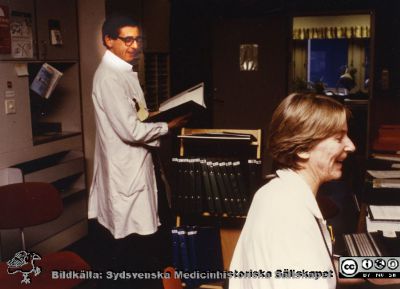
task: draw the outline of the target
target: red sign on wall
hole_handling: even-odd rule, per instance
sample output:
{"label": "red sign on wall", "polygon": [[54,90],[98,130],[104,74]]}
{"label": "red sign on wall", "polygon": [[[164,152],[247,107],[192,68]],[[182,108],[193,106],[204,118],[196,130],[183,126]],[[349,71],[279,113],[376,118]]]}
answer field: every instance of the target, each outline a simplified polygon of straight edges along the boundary
{"label": "red sign on wall", "polygon": [[10,54],[11,52],[11,42],[10,23],[10,19],[9,10],[8,6],[0,5],[0,54]]}

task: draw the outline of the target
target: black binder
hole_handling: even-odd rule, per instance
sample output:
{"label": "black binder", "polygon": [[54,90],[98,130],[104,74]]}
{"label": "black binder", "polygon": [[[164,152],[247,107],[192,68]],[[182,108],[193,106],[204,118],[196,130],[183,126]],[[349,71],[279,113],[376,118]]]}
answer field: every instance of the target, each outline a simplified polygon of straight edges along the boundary
{"label": "black binder", "polygon": [[184,158],[186,159],[180,159],[182,160],[181,164],[182,164],[183,175],[182,180],[183,178],[182,184],[183,182],[183,191],[182,189],[183,195],[183,203],[182,212],[185,213],[189,213],[191,212],[190,205],[190,189],[191,191],[190,184],[190,175],[189,171],[190,171],[189,159]]}
{"label": "black binder", "polygon": [[256,179],[257,177],[256,184],[256,189],[253,193],[252,196],[254,196],[254,193],[261,187],[263,183],[262,182],[262,163],[261,159],[257,159],[255,160],[256,172]]}
{"label": "black binder", "polygon": [[243,201],[240,192],[240,190],[238,182],[235,171],[233,167],[233,162],[229,160],[226,164],[227,174],[228,172],[229,180],[231,185],[233,198],[236,205],[238,215],[242,216],[246,214],[245,210],[243,206]]}
{"label": "black binder", "polygon": [[198,213],[202,213],[203,211],[203,198],[202,196],[204,192],[203,184],[202,179],[202,171],[199,157],[194,160],[194,164],[195,186],[194,184],[195,190],[195,202],[196,212]]}
{"label": "black binder", "polygon": [[213,162],[213,168],[216,176],[217,186],[218,184],[218,189],[220,193],[221,200],[223,204],[223,211],[229,215],[233,214],[232,213],[231,207],[230,205],[230,201],[228,198],[225,185],[220,167],[220,162]]}
{"label": "black binder", "polygon": [[184,205],[184,200],[183,191],[184,193],[183,183],[184,179],[183,178],[183,168],[182,159],[177,158],[173,158],[172,161],[176,172],[175,179],[175,185],[174,196],[175,202],[173,207],[178,211],[181,212]]}
{"label": "black binder", "polygon": [[256,160],[254,159],[248,159],[247,163],[248,165],[248,173],[249,187],[249,191],[250,195],[254,194],[258,187],[257,186],[257,175],[256,164]]}
{"label": "black binder", "polygon": [[181,270],[184,272],[190,272],[190,262],[188,253],[187,242],[187,232],[185,227],[178,227],[178,236],[180,252]]}
{"label": "black binder", "polygon": [[243,207],[244,212],[247,214],[248,209],[250,205],[250,202],[248,197],[248,193],[246,189],[246,186],[242,170],[241,163],[240,161],[235,161],[234,163],[233,161],[233,166],[236,179],[237,179],[239,190],[239,194],[242,201]]}
{"label": "black binder", "polygon": [[213,162],[211,161],[207,161],[207,166],[209,178],[211,186],[211,190],[214,201],[215,206],[215,210],[217,214],[222,215],[223,213],[221,197],[219,192],[217,183],[216,179],[216,175],[214,171]]}
{"label": "black binder", "polygon": [[177,227],[173,227],[171,230],[172,238],[172,264],[175,269],[180,270],[181,266],[180,255],[180,241],[178,233],[178,229]]}
{"label": "black binder", "polygon": [[188,191],[188,210],[193,213],[197,211],[196,200],[196,191],[195,172],[195,159],[188,159],[189,173],[188,186],[189,190]]}
{"label": "black binder", "polygon": [[[191,260],[191,267],[193,271],[206,272],[211,272],[222,271],[223,269],[222,253],[220,235],[218,228],[212,227],[194,226],[190,226],[188,230],[188,241]],[[218,279],[190,279],[190,285],[194,286],[215,281]]]}
{"label": "black binder", "polygon": [[225,188],[226,188],[226,194],[229,201],[230,207],[232,212],[230,213],[234,216],[236,216],[240,215],[240,211],[238,210],[238,206],[236,202],[235,196],[233,190],[232,185],[230,181],[227,169],[227,165],[226,162],[220,162],[220,172],[221,172]]}
{"label": "black binder", "polygon": [[206,194],[206,199],[207,209],[210,214],[214,214],[216,212],[214,204],[214,198],[212,192],[209,176],[207,164],[207,160],[205,159],[201,159],[200,162],[201,169],[205,196]]}

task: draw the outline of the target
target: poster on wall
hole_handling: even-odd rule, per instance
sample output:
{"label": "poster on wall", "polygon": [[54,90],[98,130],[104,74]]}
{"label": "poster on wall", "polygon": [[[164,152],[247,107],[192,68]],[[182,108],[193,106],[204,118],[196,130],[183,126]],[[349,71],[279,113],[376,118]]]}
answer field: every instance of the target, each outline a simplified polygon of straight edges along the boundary
{"label": "poster on wall", "polygon": [[33,43],[32,22],[32,18],[31,14],[17,11],[12,11],[11,16],[10,30],[11,32],[11,42],[12,56],[15,58],[33,58]]}
{"label": "poster on wall", "polygon": [[2,5],[0,5],[0,54],[10,54],[11,52],[11,43],[10,24],[9,10],[8,6]]}

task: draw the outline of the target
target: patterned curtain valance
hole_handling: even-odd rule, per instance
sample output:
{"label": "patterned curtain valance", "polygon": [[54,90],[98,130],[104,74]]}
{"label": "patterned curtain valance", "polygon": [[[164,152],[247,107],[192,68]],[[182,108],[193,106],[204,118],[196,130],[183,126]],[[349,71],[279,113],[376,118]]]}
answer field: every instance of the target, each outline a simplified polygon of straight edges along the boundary
{"label": "patterned curtain valance", "polygon": [[323,39],[352,38],[370,38],[370,27],[366,26],[350,26],[346,27],[325,27],[303,28],[293,28],[293,40],[316,39]]}

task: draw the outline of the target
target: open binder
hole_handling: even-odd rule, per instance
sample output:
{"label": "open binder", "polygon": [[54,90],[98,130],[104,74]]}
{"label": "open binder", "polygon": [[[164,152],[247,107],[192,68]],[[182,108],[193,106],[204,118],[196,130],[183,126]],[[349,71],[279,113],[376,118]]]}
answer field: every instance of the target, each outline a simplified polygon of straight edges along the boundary
{"label": "open binder", "polygon": [[160,105],[159,110],[153,115],[148,117],[145,121],[148,122],[166,122],[170,121],[175,118],[181,116],[188,114],[196,114],[204,111],[206,107],[204,100],[204,85],[205,84],[201,83],[192,87],[165,101]]}

